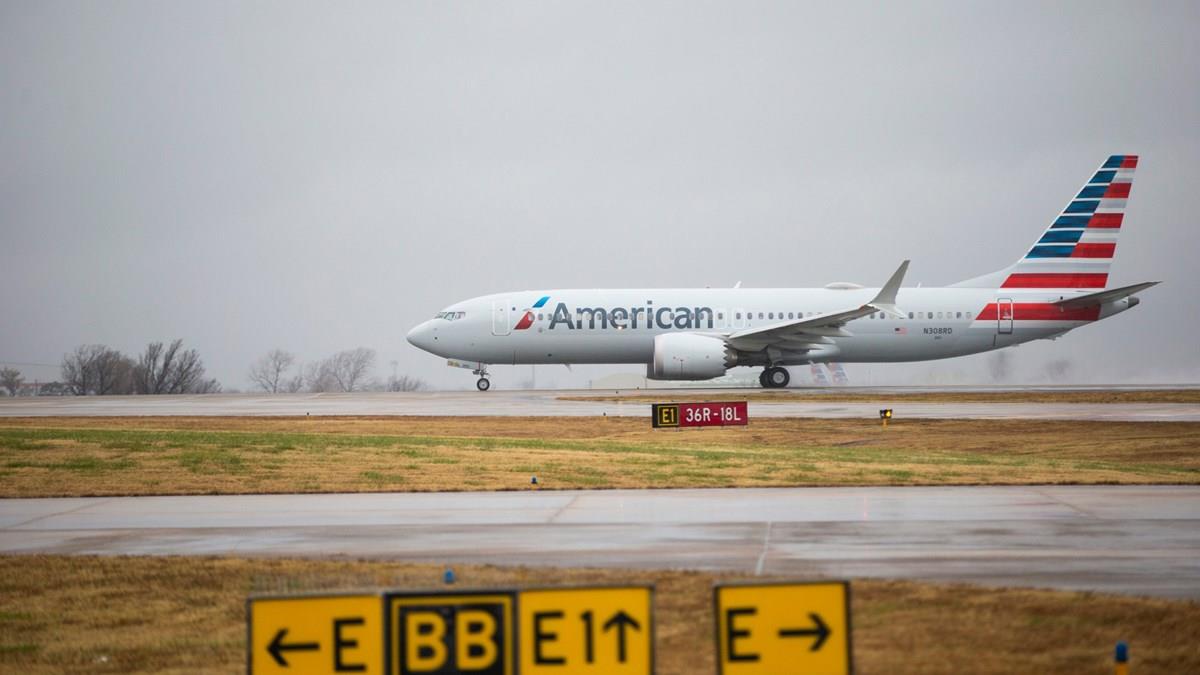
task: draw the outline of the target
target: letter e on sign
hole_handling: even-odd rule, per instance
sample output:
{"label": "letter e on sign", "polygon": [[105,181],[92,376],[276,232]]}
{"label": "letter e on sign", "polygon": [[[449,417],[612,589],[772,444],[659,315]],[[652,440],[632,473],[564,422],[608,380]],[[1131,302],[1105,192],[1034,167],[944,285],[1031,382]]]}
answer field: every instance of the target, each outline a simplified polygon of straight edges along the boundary
{"label": "letter e on sign", "polygon": [[514,596],[511,592],[496,591],[475,593],[388,594],[385,598],[386,613],[385,646],[388,673],[394,675],[449,675],[463,673],[482,675],[510,675],[515,672],[515,658],[513,646]]}
{"label": "letter e on sign", "polygon": [[651,673],[653,668],[653,593],[651,587],[594,587],[529,590],[518,592],[519,672],[523,675],[550,673],[561,675],[642,675]]}
{"label": "letter e on sign", "polygon": [[251,597],[247,603],[248,637],[248,672],[252,674],[319,674],[354,673],[377,675],[383,673],[383,602],[380,595],[325,595],[278,597]]}
{"label": "letter e on sign", "polygon": [[680,427],[680,406],[677,404],[652,404],[652,428],[673,427]]}
{"label": "letter e on sign", "polygon": [[814,582],[810,583],[743,584],[717,586],[714,591],[718,669],[722,675],[779,675],[800,674],[840,675],[852,672],[850,628],[849,583],[845,582]]}

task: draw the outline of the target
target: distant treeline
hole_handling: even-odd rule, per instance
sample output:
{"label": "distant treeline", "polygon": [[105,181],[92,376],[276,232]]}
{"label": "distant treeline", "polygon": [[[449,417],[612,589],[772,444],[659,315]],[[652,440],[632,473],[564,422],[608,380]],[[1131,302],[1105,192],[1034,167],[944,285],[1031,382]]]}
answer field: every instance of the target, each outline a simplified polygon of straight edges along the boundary
{"label": "distant treeline", "polygon": [[371,377],[377,353],[371,348],[360,347],[339,352],[327,358],[300,366],[294,354],[282,349],[274,349],[266,353],[251,366],[247,376],[255,387],[267,393],[323,392],[386,391],[398,392],[427,389],[425,382],[417,378],[393,373],[385,382]]}
{"label": "distant treeline", "polygon": [[202,393],[215,393],[221,391],[221,385],[214,379],[206,378],[203,363],[196,349],[185,349],[181,338],[168,343],[152,342],[139,354],[131,356],[102,344],[82,345],[64,355],[60,367],[61,381],[30,386],[16,369],[7,368],[0,371],[0,384],[11,394],[74,395],[175,394]]}
{"label": "distant treeline", "polygon": [[[0,368],[0,387],[10,395],[121,395],[144,394],[200,394],[222,392],[222,386],[217,380],[205,377],[204,363],[195,349],[185,349],[181,338],[170,343],[152,342],[139,355],[129,356],[104,345],[82,345],[62,357],[60,381],[45,383],[28,383],[17,368]],[[270,393],[304,392],[414,391],[428,388],[424,380],[394,373],[384,381],[371,377],[377,353],[372,349],[360,347],[339,352],[327,358],[301,365],[293,354],[281,349],[271,350],[249,367],[248,378],[255,388]]]}

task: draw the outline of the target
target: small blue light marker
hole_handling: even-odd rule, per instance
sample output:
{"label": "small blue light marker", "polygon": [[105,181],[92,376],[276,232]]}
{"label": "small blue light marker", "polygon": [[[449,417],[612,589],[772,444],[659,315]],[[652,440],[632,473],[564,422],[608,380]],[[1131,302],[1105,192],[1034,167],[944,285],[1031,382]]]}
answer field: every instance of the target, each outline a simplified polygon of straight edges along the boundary
{"label": "small blue light marker", "polygon": [[444,573],[443,578],[444,583],[448,585],[455,583],[456,577],[454,572],[452,568],[447,568]]}
{"label": "small blue light marker", "polygon": [[1128,675],[1128,662],[1129,656],[1128,651],[1128,644],[1124,641],[1117,641],[1115,649],[1115,671],[1116,675]]}

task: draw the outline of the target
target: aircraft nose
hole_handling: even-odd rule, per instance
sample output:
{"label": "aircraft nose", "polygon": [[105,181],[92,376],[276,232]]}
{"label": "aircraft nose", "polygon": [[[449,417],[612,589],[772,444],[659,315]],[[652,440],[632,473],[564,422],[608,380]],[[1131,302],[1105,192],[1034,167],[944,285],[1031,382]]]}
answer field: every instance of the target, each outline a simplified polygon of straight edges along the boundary
{"label": "aircraft nose", "polygon": [[415,327],[407,334],[406,338],[409,343],[425,351],[430,351],[434,343],[434,330],[429,321],[427,321]]}

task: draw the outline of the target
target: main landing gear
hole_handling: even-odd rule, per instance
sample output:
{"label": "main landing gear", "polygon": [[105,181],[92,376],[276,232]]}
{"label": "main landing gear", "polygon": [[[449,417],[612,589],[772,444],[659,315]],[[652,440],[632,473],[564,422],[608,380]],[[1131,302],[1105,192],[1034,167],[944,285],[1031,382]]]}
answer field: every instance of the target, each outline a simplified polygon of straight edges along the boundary
{"label": "main landing gear", "polygon": [[786,388],[790,382],[790,374],[785,368],[777,366],[767,367],[760,375],[759,380],[763,388]]}

